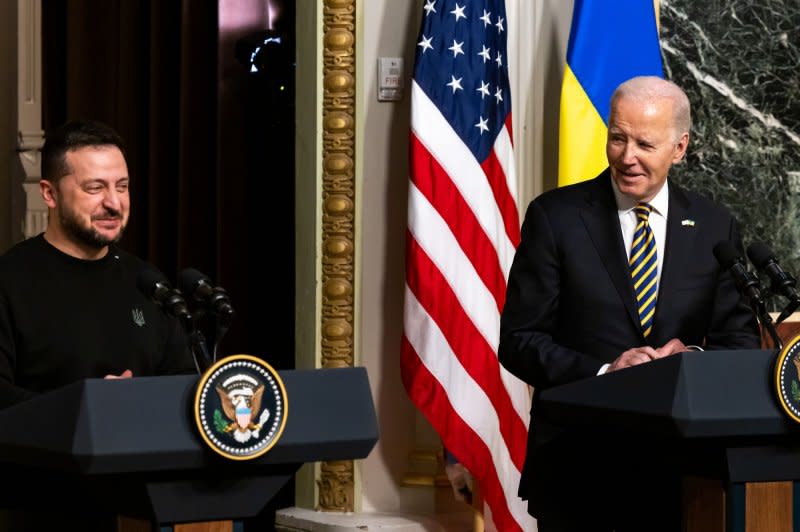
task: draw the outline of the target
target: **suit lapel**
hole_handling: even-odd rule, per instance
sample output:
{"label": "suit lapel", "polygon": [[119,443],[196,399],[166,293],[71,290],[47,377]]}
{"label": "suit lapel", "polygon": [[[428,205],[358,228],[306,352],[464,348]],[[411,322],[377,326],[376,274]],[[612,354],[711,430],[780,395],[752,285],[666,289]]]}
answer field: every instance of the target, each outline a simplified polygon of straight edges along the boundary
{"label": "suit lapel", "polygon": [[669,206],[664,257],[659,286],[653,334],[658,330],[659,320],[664,318],[664,313],[668,310],[666,305],[661,305],[661,298],[675,289],[676,285],[682,274],[681,265],[685,263],[692,248],[697,231],[692,227],[682,225],[685,220],[697,219],[692,214],[690,202],[680,188],[670,184],[669,193]]}
{"label": "suit lapel", "polygon": [[616,204],[610,182],[610,174],[607,170],[594,180],[594,186],[587,195],[585,208],[581,212],[582,220],[613,284],[625,306],[631,319],[637,327],[641,328],[625,251],[625,247],[622,238]]}

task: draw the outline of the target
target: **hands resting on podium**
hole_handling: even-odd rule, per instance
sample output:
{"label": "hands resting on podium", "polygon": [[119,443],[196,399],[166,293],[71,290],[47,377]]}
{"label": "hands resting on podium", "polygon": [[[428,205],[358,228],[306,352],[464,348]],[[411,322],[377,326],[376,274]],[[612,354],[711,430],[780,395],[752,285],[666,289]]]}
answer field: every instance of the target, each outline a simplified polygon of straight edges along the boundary
{"label": "hands resting on podium", "polygon": [[115,375],[109,374],[104,377],[104,379],[125,379],[130,378],[134,375],[132,375],[132,371],[128,369],[124,370],[120,375]]}
{"label": "hands resting on podium", "polygon": [[678,353],[690,350],[679,338],[673,338],[659,348],[655,348],[648,346],[635,347],[624,352],[608,366],[605,372],[606,373],[641,364]]}

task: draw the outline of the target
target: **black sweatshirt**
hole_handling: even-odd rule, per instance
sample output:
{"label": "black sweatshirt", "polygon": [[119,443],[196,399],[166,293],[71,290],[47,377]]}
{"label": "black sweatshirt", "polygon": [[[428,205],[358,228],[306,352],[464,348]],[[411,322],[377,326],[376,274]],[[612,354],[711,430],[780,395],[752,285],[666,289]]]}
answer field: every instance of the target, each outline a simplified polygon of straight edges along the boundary
{"label": "black sweatshirt", "polygon": [[15,246],[0,258],[0,409],[38,394],[86,378],[120,374],[130,368],[134,377],[194,372],[185,338],[176,319],[168,316],[137,289],[137,278],[140,271],[153,266],[111,245],[107,256],[97,260],[81,260],[60,252],[40,235]]}

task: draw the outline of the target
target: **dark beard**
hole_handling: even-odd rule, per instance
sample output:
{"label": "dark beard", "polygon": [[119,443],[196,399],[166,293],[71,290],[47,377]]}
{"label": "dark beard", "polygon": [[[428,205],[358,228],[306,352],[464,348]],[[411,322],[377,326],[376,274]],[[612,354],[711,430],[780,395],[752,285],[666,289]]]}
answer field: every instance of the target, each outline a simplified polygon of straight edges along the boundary
{"label": "dark beard", "polygon": [[[64,232],[86,245],[95,249],[101,249],[113,243],[117,243],[121,238],[125,228],[124,224],[116,237],[112,239],[105,237],[99,233],[92,227],[85,227],[80,225],[78,217],[71,211],[62,205],[59,211],[59,219]],[[118,213],[112,213],[118,215]]]}

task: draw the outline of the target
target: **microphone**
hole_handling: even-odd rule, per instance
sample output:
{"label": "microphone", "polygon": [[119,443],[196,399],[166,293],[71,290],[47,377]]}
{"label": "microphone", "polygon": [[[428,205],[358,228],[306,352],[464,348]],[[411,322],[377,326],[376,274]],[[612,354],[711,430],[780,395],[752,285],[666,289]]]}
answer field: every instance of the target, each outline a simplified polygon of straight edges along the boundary
{"label": "microphone", "polygon": [[148,267],[140,272],[137,279],[137,284],[140,291],[168,313],[178,318],[179,322],[187,337],[191,354],[198,373],[208,368],[211,361],[203,334],[195,326],[193,317],[181,292],[177,289],[171,288],[167,279],[160,271]]}
{"label": "microphone", "polygon": [[777,323],[781,323],[796,309],[800,306],[800,295],[795,288],[797,282],[793,275],[783,270],[777,262],[774,255],[768,246],[761,242],[754,242],[747,248],[747,255],[758,270],[763,271],[770,277],[771,283],[770,289],[773,293],[782,295],[788,299],[789,303],[777,319]]}
{"label": "microphone", "polygon": [[775,347],[779,350],[783,347],[782,341],[778,335],[771,317],[767,311],[758,279],[748,270],[743,259],[734,245],[728,241],[722,241],[714,245],[713,252],[717,260],[723,269],[730,272],[739,292],[747,296],[752,310],[759,321],[772,339]]}
{"label": "microphone", "polygon": [[223,288],[213,286],[209,278],[197,270],[192,268],[188,268],[181,271],[178,276],[178,284],[182,292],[187,294],[199,303],[203,304],[213,313],[230,320],[234,313],[228,294]]}
{"label": "microphone", "polygon": [[159,306],[167,312],[180,319],[183,324],[192,324],[192,317],[185,300],[179,291],[170,287],[169,283],[165,276],[157,270],[150,268],[141,271],[138,276],[137,281],[137,285],[140,291]]}
{"label": "microphone", "polygon": [[752,302],[763,304],[763,298],[758,280],[746,267],[743,259],[734,245],[728,241],[721,241],[714,246],[713,251],[715,257],[724,270],[730,271],[739,292],[743,294]]}
{"label": "microphone", "polygon": [[751,262],[755,265],[757,269],[765,272],[771,278],[771,290],[793,301],[800,301],[800,296],[795,288],[797,281],[791,274],[783,270],[777,262],[774,255],[768,246],[761,242],[755,242],[747,248],[747,254]]}

